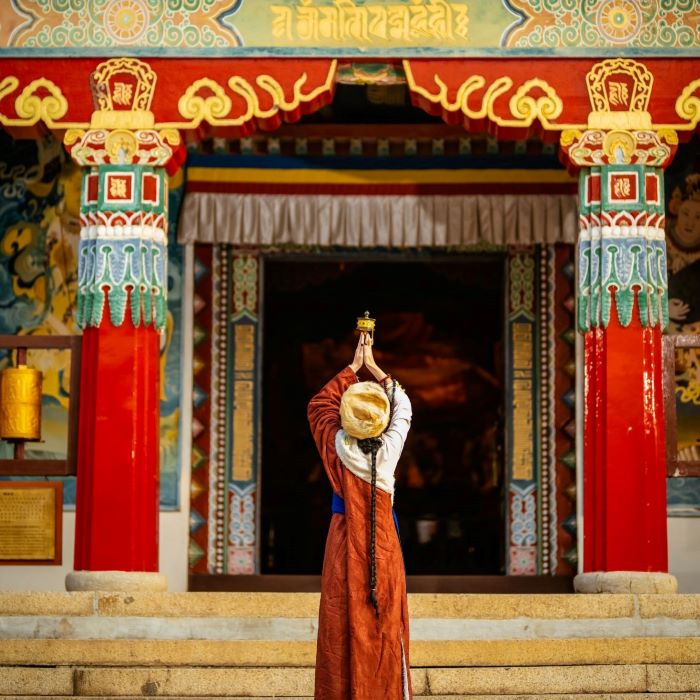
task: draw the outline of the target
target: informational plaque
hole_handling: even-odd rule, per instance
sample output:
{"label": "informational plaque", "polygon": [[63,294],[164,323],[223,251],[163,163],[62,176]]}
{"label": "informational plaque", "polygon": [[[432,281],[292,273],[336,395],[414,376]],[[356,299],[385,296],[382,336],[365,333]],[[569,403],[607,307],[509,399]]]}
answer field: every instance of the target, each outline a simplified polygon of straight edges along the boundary
{"label": "informational plaque", "polygon": [[37,481],[35,482],[0,482],[0,564],[61,564],[62,482]]}

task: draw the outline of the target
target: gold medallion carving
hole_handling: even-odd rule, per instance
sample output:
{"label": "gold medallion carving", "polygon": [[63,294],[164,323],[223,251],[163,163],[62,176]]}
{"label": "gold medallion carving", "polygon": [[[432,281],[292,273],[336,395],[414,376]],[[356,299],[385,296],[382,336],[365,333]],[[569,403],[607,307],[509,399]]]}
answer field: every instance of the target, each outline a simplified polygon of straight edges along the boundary
{"label": "gold medallion carving", "polygon": [[613,129],[640,130],[651,129],[651,114],[647,111],[653,84],[653,75],[642,63],[629,59],[618,58],[603,61],[595,65],[586,77],[586,82],[592,109],[588,122],[589,129]]}
{"label": "gold medallion carving", "polygon": [[180,143],[179,133],[173,128],[156,129],[154,115],[150,110],[157,78],[155,73],[147,63],[133,58],[117,58],[100,63],[91,76],[91,88],[95,107],[88,130],[77,128],[67,130],[63,143],[70,148],[73,159],[81,165],[96,165],[102,163],[136,163],[156,165],[164,165],[172,155],[174,147]]}
{"label": "gold medallion carving", "polygon": [[109,132],[105,141],[105,149],[110,158],[110,162],[123,163],[130,163],[137,152],[139,144],[135,134],[135,132],[124,129],[117,129]]}

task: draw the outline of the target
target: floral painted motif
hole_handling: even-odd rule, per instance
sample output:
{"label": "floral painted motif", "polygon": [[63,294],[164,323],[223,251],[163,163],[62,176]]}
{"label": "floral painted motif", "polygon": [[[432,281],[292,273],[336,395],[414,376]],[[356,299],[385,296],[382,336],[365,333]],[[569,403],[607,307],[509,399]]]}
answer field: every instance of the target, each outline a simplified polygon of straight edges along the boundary
{"label": "floral painted motif", "polygon": [[700,17],[697,12],[695,0],[590,0],[584,3],[573,0],[505,0],[508,7],[523,17],[523,21],[512,28],[504,38],[503,45],[513,48],[558,48],[573,47],[590,48],[615,47],[660,48],[690,48],[700,43]]}
{"label": "floral painted motif", "polygon": [[611,43],[622,44],[633,40],[638,34],[642,26],[642,16],[641,9],[631,0],[608,0],[600,5],[596,18],[598,26],[603,34]]}
{"label": "floral painted motif", "polygon": [[4,0],[0,5],[0,49],[40,52],[45,49],[57,50],[126,47],[146,55],[154,49],[176,55],[179,48],[206,55],[220,55],[220,48],[237,49],[236,54],[281,50],[292,54],[345,53],[353,55],[370,48],[440,55],[459,54],[465,48],[477,52],[509,49],[559,52],[563,49],[601,48],[612,49],[692,49],[700,43],[700,20],[696,0],[500,0],[327,0]]}
{"label": "floral painted motif", "polygon": [[236,29],[224,19],[237,10],[243,0],[137,0],[12,0],[11,7],[4,11],[8,16],[0,29],[0,45],[34,48],[97,47],[128,46],[137,45],[143,47],[195,47],[208,48],[240,46],[241,42]]}
{"label": "floral painted motif", "polygon": [[166,248],[162,241],[154,241],[137,238],[121,239],[94,239],[81,241],[76,319],[81,328],[101,325],[107,300],[111,322],[118,326],[124,323],[128,303],[133,325],[153,325],[159,329],[164,329],[166,321]]}

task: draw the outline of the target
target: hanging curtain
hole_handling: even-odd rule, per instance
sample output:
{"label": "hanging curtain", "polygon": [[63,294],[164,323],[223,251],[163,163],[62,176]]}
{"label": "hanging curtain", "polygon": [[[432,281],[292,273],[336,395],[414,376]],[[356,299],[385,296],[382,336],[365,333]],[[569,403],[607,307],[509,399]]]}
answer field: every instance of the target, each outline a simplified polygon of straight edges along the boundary
{"label": "hanging curtain", "polygon": [[195,192],[189,191],[185,198],[179,232],[179,242],[261,246],[350,247],[370,248],[374,247],[397,248],[469,246],[481,243],[501,245],[524,244],[574,243],[577,235],[577,197],[573,194],[472,194],[450,195],[428,194],[410,195],[282,194]]}

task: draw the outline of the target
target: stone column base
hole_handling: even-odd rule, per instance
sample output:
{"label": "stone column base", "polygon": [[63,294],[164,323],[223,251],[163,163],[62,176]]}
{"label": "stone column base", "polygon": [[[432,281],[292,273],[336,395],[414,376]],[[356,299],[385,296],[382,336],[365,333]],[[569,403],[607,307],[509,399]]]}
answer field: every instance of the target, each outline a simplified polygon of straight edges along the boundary
{"label": "stone column base", "polygon": [[167,578],[162,574],[154,572],[106,571],[74,571],[66,575],[65,584],[67,591],[117,591],[121,592],[130,591],[160,592],[168,590]]}
{"label": "stone column base", "polygon": [[675,577],[667,573],[655,572],[616,571],[610,572],[593,572],[578,574],[574,579],[574,588],[576,592],[583,593],[648,593],[665,594],[676,593],[678,585]]}

